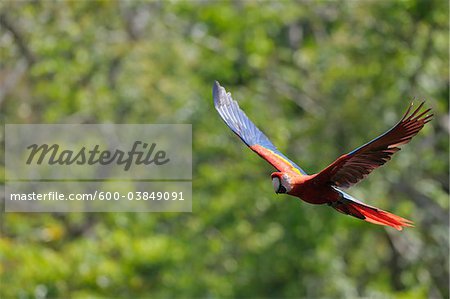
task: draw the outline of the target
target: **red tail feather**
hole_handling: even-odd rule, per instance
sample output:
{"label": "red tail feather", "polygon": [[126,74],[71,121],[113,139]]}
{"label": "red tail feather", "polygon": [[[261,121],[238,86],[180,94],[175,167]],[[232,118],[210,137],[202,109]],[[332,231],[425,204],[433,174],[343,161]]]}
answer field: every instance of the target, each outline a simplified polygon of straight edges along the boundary
{"label": "red tail feather", "polygon": [[368,205],[364,204],[363,202],[359,201],[348,194],[338,189],[335,189],[341,193],[342,197],[340,200],[333,202],[329,204],[335,209],[340,212],[366,221],[374,224],[390,226],[398,230],[402,230],[403,227],[413,227],[413,222],[404,218]]}
{"label": "red tail feather", "polygon": [[346,201],[345,204],[355,209],[359,212],[365,217],[364,220],[375,224],[384,225],[393,227],[398,230],[402,230],[403,227],[413,227],[413,222],[401,217],[385,211],[358,203],[350,201]]}

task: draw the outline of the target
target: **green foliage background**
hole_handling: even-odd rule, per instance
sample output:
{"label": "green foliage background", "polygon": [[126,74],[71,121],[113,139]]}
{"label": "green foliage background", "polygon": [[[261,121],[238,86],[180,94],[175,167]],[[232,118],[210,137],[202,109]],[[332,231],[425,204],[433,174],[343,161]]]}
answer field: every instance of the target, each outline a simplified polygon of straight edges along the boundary
{"label": "green foliage background", "polygon": [[[5,2],[0,3],[0,117],[4,123],[192,123],[194,140],[193,213],[88,213],[50,214],[2,213],[2,233],[0,244],[1,298],[175,298],[269,297],[318,298],[448,298],[449,143],[448,1],[391,1],[284,2],[268,1],[124,2],[62,1]],[[221,121],[212,104],[211,88],[214,80],[220,80],[250,117],[280,149],[310,173],[317,172],[338,157],[382,133],[397,121],[412,99],[426,99],[436,118],[385,167],[378,170],[349,192],[362,200],[415,221],[416,227],[399,232],[346,217],[325,206],[312,206],[290,197],[274,194],[270,180],[271,167],[247,149]]]}

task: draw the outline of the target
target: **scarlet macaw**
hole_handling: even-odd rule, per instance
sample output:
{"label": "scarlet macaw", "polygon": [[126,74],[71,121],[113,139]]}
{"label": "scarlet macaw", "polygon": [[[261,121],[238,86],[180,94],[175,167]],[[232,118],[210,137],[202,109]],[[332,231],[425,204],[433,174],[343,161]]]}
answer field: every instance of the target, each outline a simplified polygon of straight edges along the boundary
{"label": "scarlet macaw", "polygon": [[309,175],[296,164],[280,152],[262,132],[253,124],[239,107],[238,103],[232,99],[231,95],[216,81],[213,88],[214,105],[223,120],[232,131],[251,149],[279,171],[271,174],[273,186],[276,193],[286,193],[299,198],[311,204],[327,204],[342,213],[376,224],[390,226],[400,230],[404,227],[412,227],[414,222],[366,204],[354,198],[340,189],[350,187],[364,178],[375,169],[389,161],[394,153],[400,150],[399,146],[406,144],[423,128],[424,124],[432,119],[433,114],[427,114],[431,109],[419,112],[423,106],[423,102],[411,113],[412,103],[400,121],[392,128],[378,137],[358,148],[340,157],[319,173]]}

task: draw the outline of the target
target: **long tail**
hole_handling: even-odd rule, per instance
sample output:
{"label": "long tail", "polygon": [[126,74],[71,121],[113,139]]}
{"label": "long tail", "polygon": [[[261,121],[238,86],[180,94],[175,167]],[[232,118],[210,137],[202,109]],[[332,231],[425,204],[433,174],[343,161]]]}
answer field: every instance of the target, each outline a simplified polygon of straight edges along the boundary
{"label": "long tail", "polygon": [[343,196],[339,201],[331,203],[330,204],[333,208],[340,212],[366,221],[374,224],[390,226],[400,231],[405,227],[414,227],[413,222],[404,218],[371,206],[365,204],[355,199],[348,194],[342,191],[337,189]]}

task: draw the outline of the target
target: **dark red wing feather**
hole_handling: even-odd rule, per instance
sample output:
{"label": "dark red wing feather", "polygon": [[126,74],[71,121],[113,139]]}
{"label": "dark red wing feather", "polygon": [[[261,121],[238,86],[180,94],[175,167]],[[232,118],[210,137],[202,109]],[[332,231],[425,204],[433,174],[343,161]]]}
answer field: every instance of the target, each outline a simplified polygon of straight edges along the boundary
{"label": "dark red wing feather", "polygon": [[331,184],[338,187],[347,188],[363,179],[375,169],[381,166],[391,159],[393,154],[400,150],[399,146],[406,144],[422,129],[424,125],[432,119],[432,114],[428,115],[430,108],[420,113],[424,103],[423,101],[411,114],[412,103],[403,117],[395,126],[385,133],[375,139],[351,152],[340,157],[317,175],[315,178],[318,182]]}

